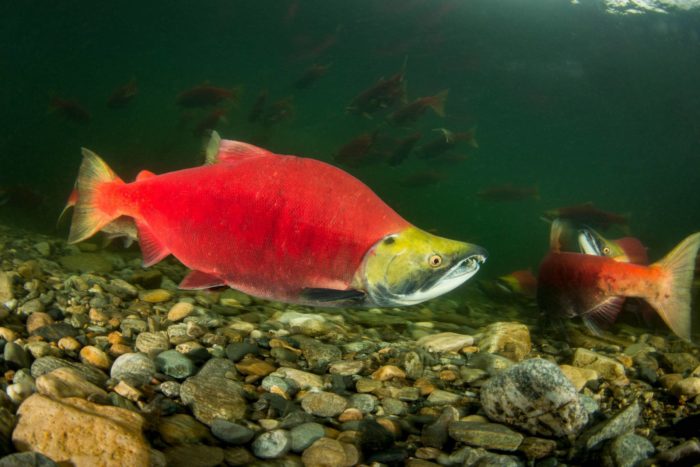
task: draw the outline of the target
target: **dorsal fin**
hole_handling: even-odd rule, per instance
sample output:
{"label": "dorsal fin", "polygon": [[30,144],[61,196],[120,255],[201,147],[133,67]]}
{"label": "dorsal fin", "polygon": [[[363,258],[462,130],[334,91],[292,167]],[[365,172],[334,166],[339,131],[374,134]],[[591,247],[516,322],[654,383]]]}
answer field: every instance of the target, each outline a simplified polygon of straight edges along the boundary
{"label": "dorsal fin", "polygon": [[135,181],[140,181],[151,178],[156,176],[156,174],[148,170],[141,170],[137,175],[135,179]]}
{"label": "dorsal fin", "polygon": [[210,137],[205,146],[205,164],[213,164],[221,162],[240,160],[245,158],[265,156],[274,156],[274,153],[262,148],[246,143],[238,141],[222,139],[216,131],[212,131]]}

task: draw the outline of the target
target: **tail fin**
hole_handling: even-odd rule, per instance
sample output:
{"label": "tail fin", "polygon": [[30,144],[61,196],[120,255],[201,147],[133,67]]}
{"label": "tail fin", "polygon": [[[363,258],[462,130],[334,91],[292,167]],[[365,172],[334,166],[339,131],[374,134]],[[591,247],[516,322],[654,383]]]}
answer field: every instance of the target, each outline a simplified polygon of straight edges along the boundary
{"label": "tail fin", "polygon": [[447,89],[440,92],[431,98],[430,106],[438,116],[443,117],[445,116],[444,106],[449,92]]}
{"label": "tail fin", "polygon": [[77,190],[77,198],[68,240],[69,243],[76,243],[89,238],[119,215],[104,212],[97,203],[98,196],[105,186],[111,182],[123,183],[99,156],[86,148],[82,148],[83,159],[76,184]]}
{"label": "tail fin", "polygon": [[662,259],[653,265],[664,269],[667,273],[667,278],[657,296],[646,298],[673,332],[686,341],[690,341],[691,325],[691,290],[695,266],[696,256],[700,247],[700,231],[687,237]]}
{"label": "tail fin", "polygon": [[60,226],[64,222],[67,217],[69,210],[74,207],[77,203],[78,199],[78,194],[77,187],[74,187],[70,194],[68,199],[66,205],[60,214],[57,221],[57,226]]}

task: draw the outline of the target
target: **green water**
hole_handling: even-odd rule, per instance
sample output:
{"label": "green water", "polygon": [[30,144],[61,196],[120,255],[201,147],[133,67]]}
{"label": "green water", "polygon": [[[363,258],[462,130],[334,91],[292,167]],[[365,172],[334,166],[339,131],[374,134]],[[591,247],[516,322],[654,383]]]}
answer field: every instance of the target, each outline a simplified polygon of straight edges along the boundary
{"label": "green water", "polygon": [[[217,129],[224,138],[255,142],[274,151],[330,161],[341,146],[359,134],[381,127],[391,136],[422,130],[425,142],[439,126],[462,132],[476,125],[479,150],[461,146],[457,153],[469,155],[467,161],[435,167],[414,155],[395,168],[381,161],[348,170],[360,178],[408,220],[423,228],[485,246],[492,255],[480,275],[487,278],[527,267],[536,268],[547,247],[548,226],[538,218],[545,209],[593,200],[601,208],[630,215],[630,231],[650,246],[650,258],[657,259],[687,234],[700,229],[700,60],[699,15],[694,13],[617,16],[604,13],[596,2],[475,0],[277,1],[63,2],[3,2],[0,6],[0,186],[22,185],[41,195],[41,202],[8,203],[0,208],[0,221],[54,233],[54,223],[74,182],[82,145],[96,151],[126,180],[145,168],[159,172],[201,164],[200,139],[192,134],[193,121],[184,120],[175,98],[180,92],[206,81],[225,88],[242,87],[241,97]],[[352,98],[378,80],[398,72],[406,59],[407,98],[427,96],[449,88],[445,119],[429,112],[406,129],[385,124],[386,111],[370,119],[345,113]],[[293,94],[294,118],[266,129],[247,121],[248,112],[263,87],[274,101]],[[482,188],[505,183],[539,187],[541,198],[507,202],[484,201],[475,195]],[[93,114],[89,124],[70,122],[48,109],[51,96],[76,99]],[[109,109],[105,101],[115,88],[134,78],[140,93],[122,110]],[[446,178],[430,187],[404,186],[398,182],[413,172],[427,168],[441,171]],[[331,65],[328,73],[307,89],[297,91],[292,84],[313,63]]]}

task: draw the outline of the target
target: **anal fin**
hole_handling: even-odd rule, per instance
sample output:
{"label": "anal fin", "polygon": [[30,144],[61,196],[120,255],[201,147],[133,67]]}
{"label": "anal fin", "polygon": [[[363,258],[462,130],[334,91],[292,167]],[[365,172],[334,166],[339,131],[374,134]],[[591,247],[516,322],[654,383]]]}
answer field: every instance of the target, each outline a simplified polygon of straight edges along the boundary
{"label": "anal fin", "polygon": [[179,289],[192,290],[204,289],[222,286],[227,284],[220,278],[210,274],[195,270],[192,270],[182,281],[179,285]]}
{"label": "anal fin", "polygon": [[605,328],[613,324],[625,301],[625,297],[612,296],[608,298],[599,304],[589,310],[582,315],[585,326],[594,334],[599,335],[601,334],[601,328]]}
{"label": "anal fin", "polygon": [[150,266],[159,262],[171,253],[170,252],[153,233],[149,226],[144,222],[138,221],[136,222],[138,231],[139,241],[143,257],[143,265],[146,267]]}
{"label": "anal fin", "polygon": [[323,288],[306,288],[302,290],[301,297],[302,299],[313,302],[325,303],[338,302],[357,302],[362,300],[367,296],[364,292],[355,289],[343,290]]}

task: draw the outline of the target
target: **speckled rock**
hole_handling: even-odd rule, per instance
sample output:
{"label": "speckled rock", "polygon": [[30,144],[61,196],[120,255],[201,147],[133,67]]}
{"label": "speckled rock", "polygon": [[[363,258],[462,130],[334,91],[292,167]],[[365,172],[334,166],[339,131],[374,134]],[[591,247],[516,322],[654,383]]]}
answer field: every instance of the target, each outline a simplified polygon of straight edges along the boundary
{"label": "speckled rock", "polygon": [[347,407],[347,402],[345,398],[333,393],[325,392],[308,393],[302,400],[302,408],[308,413],[321,417],[335,417],[344,411]]}
{"label": "speckled rock", "polygon": [[181,386],[180,395],[183,403],[191,407],[196,418],[209,426],[216,419],[234,420],[243,418],[246,411],[246,402],[242,395],[241,384],[220,376],[205,376],[199,377],[195,376],[187,379]]}
{"label": "speckled rock", "polygon": [[524,361],[502,372],[488,380],[481,388],[481,399],[484,410],[490,419],[520,427],[535,435],[563,437],[576,435],[588,422],[588,414],[583,405],[575,388],[556,365],[546,360],[536,358]]}
{"label": "speckled rock", "polygon": [[313,422],[307,422],[299,425],[290,430],[291,450],[298,453],[302,452],[310,446],[317,440],[321,438],[325,435],[325,431],[323,425]]}
{"label": "speckled rock", "polygon": [[647,439],[633,433],[627,433],[616,438],[606,445],[602,455],[602,463],[604,467],[633,467],[638,465],[643,461],[650,458],[654,453],[655,449],[653,444]]}
{"label": "speckled rock", "polygon": [[338,347],[330,344],[325,344],[312,339],[307,338],[302,341],[301,346],[304,358],[306,359],[312,372],[319,373],[325,372],[331,363],[342,358],[342,352]]}
{"label": "speckled rock", "polygon": [[70,463],[77,466],[114,465],[145,465],[149,464],[150,448],[142,436],[143,418],[134,412],[114,407],[97,405],[79,398],[70,398],[58,401],[36,394],[27,399],[18,409],[19,421],[13,433],[13,442],[19,451],[37,451],[60,463]]}
{"label": "speckled rock", "polygon": [[196,369],[194,362],[186,356],[175,350],[167,350],[157,355],[155,359],[155,363],[157,370],[167,375],[177,379],[183,379],[193,375]]}
{"label": "speckled rock", "polygon": [[444,332],[442,333],[425,336],[419,339],[416,343],[421,347],[430,352],[455,352],[460,350],[464,347],[473,345],[474,341],[473,337],[469,335],[458,334],[453,332]]}
{"label": "speckled rock", "polygon": [[632,431],[635,427],[640,417],[641,412],[641,408],[639,404],[635,402],[608,419],[586,430],[577,441],[577,448],[581,451],[589,451],[598,447],[603,442],[621,435]]}
{"label": "speckled rock", "polygon": [[613,384],[622,386],[629,385],[629,380],[625,373],[624,365],[618,361],[584,348],[577,348],[574,354],[572,365],[577,367],[595,370],[600,376]]}
{"label": "speckled rock", "polygon": [[111,368],[110,373],[111,377],[118,380],[125,380],[130,382],[136,386],[143,386],[150,382],[156,371],[155,363],[143,353],[128,353],[120,356],[115,360]]}
{"label": "speckled rock", "polygon": [[492,423],[455,421],[450,423],[448,429],[450,437],[456,440],[472,446],[505,451],[513,451],[517,449],[524,438],[523,435],[510,429],[503,425]]}
{"label": "speckled rock", "polygon": [[291,447],[291,442],[289,434],[286,430],[276,429],[262,434],[256,438],[252,445],[253,452],[258,457],[264,459],[273,459],[281,457],[288,453]]}
{"label": "speckled rock", "polygon": [[293,368],[283,367],[277,369],[272,375],[278,376],[293,381],[300,390],[318,389],[322,388],[324,385],[322,377],[318,375]]}
{"label": "speckled rock", "polygon": [[531,341],[529,329],[526,324],[511,322],[496,322],[486,327],[478,342],[478,347],[481,352],[492,353],[496,353],[512,360],[519,361],[523,359],[531,350]]}

